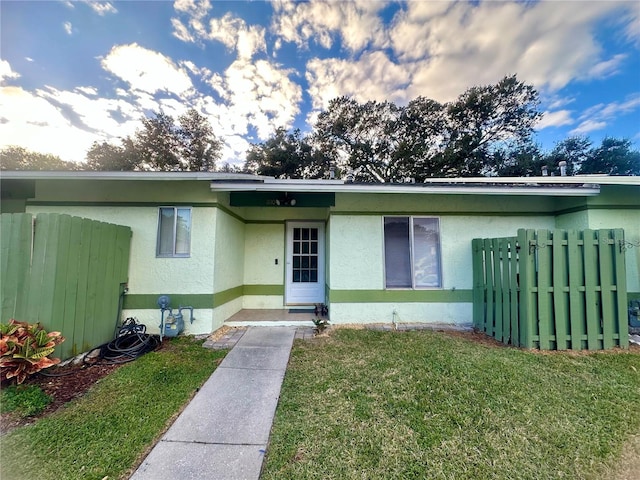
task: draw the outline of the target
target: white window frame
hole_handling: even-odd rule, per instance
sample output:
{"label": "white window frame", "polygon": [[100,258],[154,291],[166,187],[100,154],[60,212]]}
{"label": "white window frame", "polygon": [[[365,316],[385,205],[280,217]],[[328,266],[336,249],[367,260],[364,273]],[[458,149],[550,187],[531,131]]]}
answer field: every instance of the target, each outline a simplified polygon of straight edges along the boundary
{"label": "white window frame", "polygon": [[[441,224],[440,217],[434,216],[410,215],[386,215],[381,218],[382,224],[383,248],[383,274],[384,288],[387,290],[442,290],[444,287],[442,259],[442,249]],[[386,261],[385,218],[409,218],[409,248],[411,276],[411,286],[403,287],[387,287]],[[415,280],[414,239],[414,219],[428,219],[437,221],[438,235],[438,270],[439,286],[415,286]]]}
{"label": "white window frame", "polygon": [[[193,220],[192,207],[188,206],[162,206],[158,208],[157,236],[156,249],[156,258],[189,258],[191,255],[191,237]],[[174,213],[173,216],[172,253],[160,254],[161,237],[162,209],[173,209]],[[189,230],[188,249],[188,253],[176,253],[177,237],[177,230],[178,210],[188,210],[189,214]]]}

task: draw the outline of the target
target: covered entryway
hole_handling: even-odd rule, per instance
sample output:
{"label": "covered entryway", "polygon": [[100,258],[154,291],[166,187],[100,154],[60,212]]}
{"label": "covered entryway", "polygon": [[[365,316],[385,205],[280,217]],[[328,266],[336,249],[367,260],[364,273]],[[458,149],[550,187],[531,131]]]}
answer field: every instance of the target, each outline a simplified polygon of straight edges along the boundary
{"label": "covered entryway", "polygon": [[324,222],[306,222],[292,221],[286,223],[286,254],[285,277],[285,305],[298,305],[324,303],[325,297]]}

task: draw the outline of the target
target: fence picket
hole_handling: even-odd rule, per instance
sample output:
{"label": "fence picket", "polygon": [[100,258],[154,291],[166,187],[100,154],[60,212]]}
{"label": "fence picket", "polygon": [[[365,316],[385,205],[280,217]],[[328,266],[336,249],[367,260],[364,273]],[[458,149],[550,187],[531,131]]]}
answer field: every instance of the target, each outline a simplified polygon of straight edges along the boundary
{"label": "fence picket", "polygon": [[567,249],[565,246],[565,232],[561,230],[553,230],[553,237],[553,321],[555,329],[556,347],[557,350],[566,350],[568,345],[568,331],[567,299],[568,293],[564,290],[568,287],[567,256]]}
{"label": "fence picket", "polygon": [[509,238],[503,238],[499,240],[500,248],[500,263],[502,271],[502,278],[501,282],[502,286],[502,296],[501,300],[502,308],[502,317],[500,321],[502,325],[502,343],[509,344],[511,336],[510,311],[510,280],[509,269],[510,265],[509,258]]}
{"label": "fence picket", "polygon": [[609,230],[598,230],[598,231],[598,241],[600,282],[601,307],[602,311],[601,324],[603,339],[602,341],[604,349],[611,349],[614,345],[614,328],[614,321],[607,321],[604,319],[616,319],[613,295],[613,264],[612,245],[609,241]]}
{"label": "fence picket", "polygon": [[3,231],[0,258],[2,262],[2,284],[0,288],[3,317],[12,309],[17,319],[32,323],[40,322],[49,330],[61,330],[67,340],[58,347],[55,355],[64,359],[110,340],[113,336],[121,285],[127,281],[131,229],[66,215],[42,213],[36,216],[34,234],[32,228],[33,215],[27,214],[1,214],[0,220]]}
{"label": "fence picket", "polygon": [[494,259],[492,246],[492,242],[489,238],[484,240],[484,245],[486,264],[486,312],[485,331],[488,335],[493,337],[495,335],[494,322],[495,318],[494,303],[494,284],[493,275],[494,269],[493,265]]}
{"label": "fence picket", "polygon": [[519,229],[517,237],[486,239],[474,239],[474,325],[499,341],[528,348],[553,349],[594,350],[619,346],[628,349],[628,328],[626,314],[627,297],[623,230],[586,230],[579,232],[572,230],[531,230]]}
{"label": "fence picket", "polygon": [[538,270],[537,275],[538,317],[537,321],[539,340],[539,348],[545,350],[550,349],[551,343],[550,332],[554,330],[552,325],[553,319],[553,315],[551,311],[550,295],[551,283],[551,241],[548,230],[539,230],[537,237],[537,248]]}
{"label": "fence picket", "polygon": [[484,286],[485,282],[484,267],[484,253],[482,247],[482,240],[478,239],[472,239],[472,254],[473,288],[473,325],[476,330],[484,330],[484,310],[485,298],[484,294],[485,290]]}
{"label": "fence picket", "polygon": [[625,348],[629,348],[629,328],[627,312],[627,298],[626,273],[624,231],[621,229],[613,229],[613,235],[614,243],[613,247],[614,255],[614,283],[616,287],[616,310],[614,326],[614,331],[618,333],[620,347]]}
{"label": "fence picket", "polygon": [[584,286],[584,278],[582,264],[582,253],[579,244],[577,231],[570,229],[567,233],[567,248],[569,271],[569,294],[570,342],[572,350],[582,350],[583,346],[582,336],[586,334],[584,318],[584,295],[580,288]]}
{"label": "fence picket", "polygon": [[519,345],[519,339],[518,316],[520,289],[518,283],[518,260],[519,254],[517,241],[517,237],[509,237],[510,247],[510,260],[509,258],[510,266],[510,321],[511,323],[510,328],[511,334],[510,345]]}
{"label": "fence picket", "polygon": [[589,350],[595,350],[600,349],[601,345],[600,337],[600,303],[597,288],[598,281],[597,277],[598,251],[595,246],[596,234],[593,230],[588,229],[583,231],[583,257],[585,280],[585,310],[586,316],[587,346]]}
{"label": "fence picket", "polygon": [[503,298],[502,275],[501,249],[500,244],[500,239],[492,239],[493,260],[494,280],[495,287],[494,318],[495,319],[494,324],[495,325],[494,336],[498,341],[503,341],[504,336],[503,323]]}

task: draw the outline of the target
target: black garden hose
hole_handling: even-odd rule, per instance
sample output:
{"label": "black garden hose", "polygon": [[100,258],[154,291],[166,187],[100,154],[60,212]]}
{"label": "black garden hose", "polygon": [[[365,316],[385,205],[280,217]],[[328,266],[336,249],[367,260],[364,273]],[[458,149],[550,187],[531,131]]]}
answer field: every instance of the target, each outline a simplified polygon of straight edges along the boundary
{"label": "black garden hose", "polygon": [[[99,354],[95,360],[87,360],[88,352],[82,357],[83,366],[88,367],[98,365],[109,365],[126,363],[134,360],[146,353],[153,351],[161,344],[159,336],[155,335],[146,334],[146,325],[137,323],[134,318],[127,318],[119,329],[118,333],[115,339],[99,346]],[[58,374],[41,371],[39,373],[44,376],[54,377],[68,375],[74,373],[74,370]]]}

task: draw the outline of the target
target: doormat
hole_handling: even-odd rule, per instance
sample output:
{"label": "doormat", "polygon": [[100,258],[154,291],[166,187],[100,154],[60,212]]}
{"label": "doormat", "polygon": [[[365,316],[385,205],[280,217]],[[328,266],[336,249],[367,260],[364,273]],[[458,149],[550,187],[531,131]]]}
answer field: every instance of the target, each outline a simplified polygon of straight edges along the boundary
{"label": "doormat", "polygon": [[311,308],[313,309],[289,309],[288,312],[290,314],[313,314],[315,313],[315,309]]}

